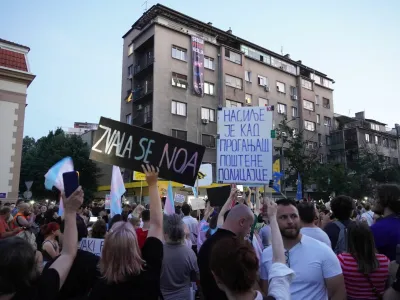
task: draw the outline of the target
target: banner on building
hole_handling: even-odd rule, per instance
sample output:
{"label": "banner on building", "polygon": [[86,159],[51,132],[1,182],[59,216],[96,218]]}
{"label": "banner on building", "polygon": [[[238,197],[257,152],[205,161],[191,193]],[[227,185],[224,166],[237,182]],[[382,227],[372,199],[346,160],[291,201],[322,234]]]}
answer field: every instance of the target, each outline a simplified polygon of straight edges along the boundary
{"label": "banner on building", "polygon": [[273,112],[266,107],[251,107],[229,108],[225,107],[218,111],[218,132],[217,155],[217,181],[220,183],[233,183],[251,186],[251,184],[268,184],[272,177],[272,162],[273,148],[271,134],[272,126]]}
{"label": "banner on building", "polygon": [[196,36],[192,36],[192,53],[193,75],[193,91],[195,95],[202,97],[204,96],[204,40]]}
{"label": "banner on building", "polygon": [[159,177],[165,179],[192,186],[196,183],[197,176],[204,154],[205,150],[204,146],[182,140],[139,127],[101,117],[98,130],[94,134],[93,144],[90,155],[90,159],[104,163],[109,164],[136,171],[142,171],[142,164],[149,164],[159,168]]}

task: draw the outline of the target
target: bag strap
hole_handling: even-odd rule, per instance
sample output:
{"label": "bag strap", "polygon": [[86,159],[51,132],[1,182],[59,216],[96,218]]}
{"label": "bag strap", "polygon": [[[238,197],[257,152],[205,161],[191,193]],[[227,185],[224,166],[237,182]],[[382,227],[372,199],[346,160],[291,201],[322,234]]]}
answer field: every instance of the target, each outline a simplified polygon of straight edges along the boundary
{"label": "bag strap", "polygon": [[372,289],[372,290],[375,294],[378,299],[382,299],[382,296],[378,291],[372,281],[369,275],[368,274],[364,274],[364,275],[368,281]]}

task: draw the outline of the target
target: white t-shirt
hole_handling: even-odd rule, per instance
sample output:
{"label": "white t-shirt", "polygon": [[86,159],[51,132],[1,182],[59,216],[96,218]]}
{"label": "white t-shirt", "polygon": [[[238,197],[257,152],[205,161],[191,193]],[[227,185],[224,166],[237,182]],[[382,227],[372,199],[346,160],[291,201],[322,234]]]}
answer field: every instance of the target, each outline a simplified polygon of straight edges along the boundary
{"label": "white t-shirt", "polygon": [[303,227],[302,229],[301,227],[300,233],[313,238],[325,244],[329,247],[331,248],[331,242],[328,235],[321,229],[317,227]]}
{"label": "white t-shirt", "polygon": [[[291,300],[328,300],[328,295],[324,280],[342,274],[342,270],[338,259],[332,249],[326,245],[306,235],[302,235],[301,242],[288,251],[288,267],[294,271],[296,275],[290,287]],[[263,251],[260,275],[261,279],[269,281],[272,264],[272,247],[268,247]]]}
{"label": "white t-shirt", "polygon": [[374,212],[370,211],[368,211],[366,212],[361,215],[361,219],[365,219],[370,227],[371,226],[373,225],[374,217]]}
{"label": "white t-shirt", "polygon": [[277,300],[286,300],[290,299],[290,285],[293,280],[295,276],[294,271],[289,268],[284,264],[280,263],[272,263],[271,269],[269,275],[269,283],[268,296],[272,296]]}
{"label": "white t-shirt", "polygon": [[198,220],[190,216],[186,216],[182,218],[182,221],[188,226],[190,233],[191,240],[193,245],[197,245],[198,227]]}

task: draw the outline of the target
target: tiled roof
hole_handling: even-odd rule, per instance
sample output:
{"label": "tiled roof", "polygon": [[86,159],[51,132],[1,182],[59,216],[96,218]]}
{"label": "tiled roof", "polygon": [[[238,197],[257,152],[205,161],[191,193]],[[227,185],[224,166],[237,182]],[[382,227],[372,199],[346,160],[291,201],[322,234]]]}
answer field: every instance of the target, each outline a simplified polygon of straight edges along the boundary
{"label": "tiled roof", "polygon": [[28,70],[25,55],[22,53],[20,53],[12,51],[5,49],[1,49],[0,47],[0,67],[5,67],[18,70],[27,72]]}
{"label": "tiled roof", "polygon": [[14,46],[20,47],[28,50],[29,52],[30,48],[29,47],[19,44],[6,40],[0,38],[0,43],[3,43],[8,44]]}

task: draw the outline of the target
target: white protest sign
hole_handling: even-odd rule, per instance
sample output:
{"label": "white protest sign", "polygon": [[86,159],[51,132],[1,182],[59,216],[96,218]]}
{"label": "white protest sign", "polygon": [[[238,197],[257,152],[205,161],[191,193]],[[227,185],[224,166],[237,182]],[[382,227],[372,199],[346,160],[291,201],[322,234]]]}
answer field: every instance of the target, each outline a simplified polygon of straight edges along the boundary
{"label": "white protest sign", "polygon": [[180,194],[176,193],[175,194],[174,201],[178,203],[183,203],[185,200],[185,195]]}
{"label": "white protest sign", "polygon": [[83,238],[80,243],[79,248],[81,250],[85,251],[90,252],[98,256],[101,256],[102,249],[104,245],[104,239],[87,238]]}
{"label": "white protest sign", "polygon": [[225,107],[218,111],[218,134],[217,159],[217,181],[220,183],[232,183],[248,185],[249,183],[258,184],[267,184],[272,178],[272,162],[273,148],[271,136],[273,113],[270,107],[251,107],[229,108]]}
{"label": "white protest sign", "polygon": [[194,198],[192,199],[191,200],[191,204],[192,210],[206,209],[205,208],[205,201],[203,199],[199,198]]}

